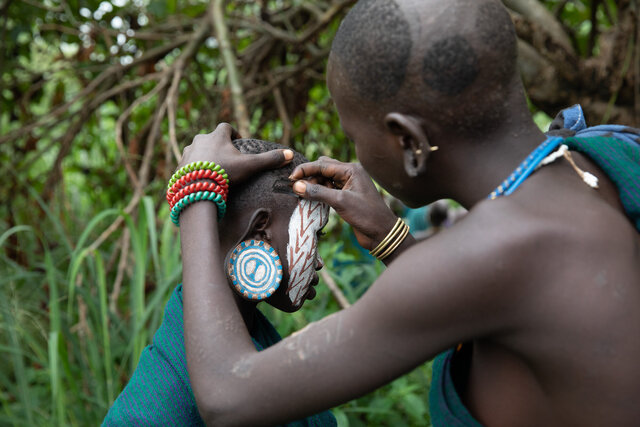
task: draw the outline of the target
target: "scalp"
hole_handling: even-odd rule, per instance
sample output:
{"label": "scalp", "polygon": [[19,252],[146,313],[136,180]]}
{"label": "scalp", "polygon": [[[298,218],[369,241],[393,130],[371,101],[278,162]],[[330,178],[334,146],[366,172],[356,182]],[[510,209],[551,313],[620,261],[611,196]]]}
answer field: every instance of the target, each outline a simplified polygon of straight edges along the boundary
{"label": "scalp", "polygon": [[[282,179],[286,179],[293,171],[295,167],[308,161],[302,154],[294,151],[294,158],[290,163],[280,168],[262,172],[249,180],[239,185],[230,187],[230,193],[227,208],[230,213],[229,217],[233,217],[233,212],[244,210],[257,207],[273,207],[279,204],[276,198],[282,197],[274,193],[274,183]],[[286,148],[290,148],[272,142],[255,139],[238,139],[233,141],[234,147],[244,154],[257,154]]]}
{"label": "scalp", "polygon": [[505,102],[518,79],[516,63],[517,53],[516,35],[509,14],[498,0],[452,0],[447,2],[427,0],[360,0],[349,13],[341,25],[334,40],[331,59],[338,63],[356,94],[374,108],[412,109],[430,116],[449,127],[478,132],[490,127],[504,118]]}
{"label": "scalp", "polygon": [[392,0],[361,0],[354,6],[341,25],[332,47],[332,52],[340,58],[340,62],[348,70],[351,80],[360,96],[371,101],[386,99],[395,95],[404,83],[413,43],[408,23],[397,2]]}

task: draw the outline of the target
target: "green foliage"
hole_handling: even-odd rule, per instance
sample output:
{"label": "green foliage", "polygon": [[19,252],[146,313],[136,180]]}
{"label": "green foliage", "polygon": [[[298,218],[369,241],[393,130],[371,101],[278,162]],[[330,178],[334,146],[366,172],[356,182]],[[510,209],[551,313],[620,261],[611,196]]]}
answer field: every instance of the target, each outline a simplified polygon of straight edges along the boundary
{"label": "green foliage", "polygon": [[[76,0],[0,1],[0,138],[37,122],[30,131],[0,145],[0,170],[4,179],[0,191],[0,321],[0,425],[94,425],[99,423],[135,368],[141,351],[161,322],[164,306],[174,286],[181,281],[178,233],[169,220],[162,194],[165,180],[175,164],[168,141],[168,120],[161,120],[158,143],[151,151],[149,179],[140,202],[130,213],[125,213],[134,186],[123,164],[126,159],[137,171],[141,166],[152,121],[166,95],[166,88],[140,103],[123,125],[123,154],[115,144],[115,128],[124,111],[157,87],[160,73],[181,59],[185,43],[148,61],[131,64],[145,54],[196,30],[208,7],[206,0]],[[281,142],[289,131],[289,144],[312,160],[325,154],[348,162],[356,157],[342,130],[323,78],[326,53],[313,59],[313,51],[326,52],[340,21],[336,17],[303,45],[283,41],[266,46],[264,59],[255,45],[262,35],[246,25],[233,32],[233,45],[248,75],[251,136]],[[178,144],[185,144],[196,132],[209,131],[216,122],[233,120],[228,89],[229,73],[220,59],[218,41],[209,36],[198,46],[178,85],[175,118]],[[430,425],[426,400],[431,377],[430,362],[368,395],[333,409],[342,426],[387,425]],[[384,268],[359,249],[347,227],[333,215],[320,248],[328,273],[353,304]],[[227,3],[231,23],[256,23],[263,13],[275,21],[283,15],[292,16],[293,35],[303,34],[317,4],[296,0]],[[597,54],[598,43],[592,44],[591,1],[544,0],[550,11],[563,6],[559,15],[581,57]],[[337,302],[321,280],[316,299],[295,314],[285,314],[266,306],[262,308],[284,336],[339,309]],[[275,92],[260,90],[269,85],[269,78],[291,72],[302,63],[306,67],[279,84],[291,124],[288,131],[275,105]],[[619,18],[615,0],[598,2],[596,29],[605,30],[615,25]],[[119,71],[83,96],[83,91],[104,73],[115,68]],[[551,120],[548,115],[532,106],[537,124],[544,129]],[[109,89],[134,82],[140,83],[110,96]],[[100,237],[120,217],[124,218],[113,234]],[[67,103],[66,112],[51,115]]]}
{"label": "green foliage", "polygon": [[[125,214],[126,228],[132,253],[131,280],[126,280],[120,296],[111,289],[116,273],[106,271],[107,264],[113,264],[120,250],[113,244],[93,251],[91,245],[101,225],[122,212],[112,209],[100,212],[82,228],[77,228],[65,237],[74,243],[57,245],[40,231],[28,226],[15,226],[0,236],[0,244],[7,249],[12,236],[25,257],[19,264],[3,254],[0,261],[4,275],[0,278],[0,351],[7,362],[0,369],[0,401],[2,408],[0,423],[12,425],[90,425],[100,421],[130,375],[142,350],[161,321],[163,308],[173,287],[180,281],[181,268],[176,233],[169,221],[157,223],[153,200],[145,198],[135,220]],[[42,229],[65,230],[72,219],[60,212],[48,212]]]}

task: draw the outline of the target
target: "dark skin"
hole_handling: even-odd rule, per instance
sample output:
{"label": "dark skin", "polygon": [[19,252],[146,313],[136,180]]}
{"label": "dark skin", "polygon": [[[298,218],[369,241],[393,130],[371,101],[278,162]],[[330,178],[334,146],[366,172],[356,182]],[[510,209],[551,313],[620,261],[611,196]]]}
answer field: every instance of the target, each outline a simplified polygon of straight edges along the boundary
{"label": "dark skin", "polygon": [[[640,393],[640,340],[635,339],[640,323],[640,237],[623,212],[615,187],[593,162],[574,153],[578,165],[598,176],[600,189],[589,189],[566,163],[560,161],[536,171],[513,195],[490,201],[484,199],[544,138],[530,118],[519,83],[513,83],[509,98],[511,116],[490,133],[469,138],[429,120],[428,111],[410,111],[369,105],[357,99],[335,58],[329,59],[328,83],[345,131],[354,142],[362,167],[325,158],[296,168],[291,179],[315,178],[317,183],[297,182],[294,189],[303,197],[328,203],[353,227],[365,249],[372,249],[394,224],[370,182],[368,173],[392,194],[414,207],[444,197],[456,199],[471,211],[459,224],[423,242],[404,241],[383,273],[364,296],[351,307],[315,323],[260,353],[255,351],[219,264],[207,261],[223,252],[217,237],[216,206],[211,203],[196,203],[181,215],[184,269],[185,334],[189,373],[200,412],[207,423],[218,425],[271,425],[300,418],[370,392],[460,342],[473,343],[470,373],[461,398],[476,418],[487,426],[566,426],[637,425],[640,413],[635,397]],[[213,133],[196,139],[182,161],[215,160],[228,170],[234,184],[253,171],[285,162],[282,153],[259,165],[229,148],[232,130],[223,124]],[[429,152],[428,146],[439,146],[439,151]]]}

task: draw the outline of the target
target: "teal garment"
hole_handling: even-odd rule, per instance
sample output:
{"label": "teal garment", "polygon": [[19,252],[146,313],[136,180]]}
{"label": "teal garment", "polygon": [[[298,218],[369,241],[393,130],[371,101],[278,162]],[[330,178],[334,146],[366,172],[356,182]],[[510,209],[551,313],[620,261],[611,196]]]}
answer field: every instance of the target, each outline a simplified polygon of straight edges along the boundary
{"label": "teal garment", "polygon": [[[572,150],[580,152],[586,155],[600,167],[617,187],[625,212],[640,233],[640,144],[637,139],[624,138],[620,139],[607,136],[576,137],[565,138],[564,143]],[[456,352],[452,349],[437,356],[433,363],[432,383],[429,395],[429,404],[432,423],[434,427],[453,427],[457,426],[480,427],[480,423],[474,419],[462,402],[455,387],[452,377],[451,365],[456,356]]]}
{"label": "teal garment", "polygon": [[432,367],[432,378],[431,387],[429,391],[429,408],[432,425],[434,427],[483,427],[470,413],[461,400],[455,387],[451,373],[451,367],[452,361],[456,353],[453,348],[435,357]]}
{"label": "teal garment", "polygon": [[628,141],[610,137],[581,137],[577,136],[567,138],[563,141],[570,149],[586,155],[600,167],[617,187],[621,201],[626,213],[638,231],[640,231],[640,142]]}
{"label": "teal garment", "polygon": [[[201,426],[205,425],[199,414],[191,387],[187,370],[184,341],[182,287],[180,284],[172,294],[165,310],[163,322],[153,338],[152,344],[143,350],[138,365],[129,382],[110,409],[102,425],[107,426]],[[256,349],[260,351],[278,342],[281,338],[269,321],[256,309],[256,318],[250,334]],[[337,422],[331,412],[327,411],[286,425],[292,427],[310,427],[337,426]]]}

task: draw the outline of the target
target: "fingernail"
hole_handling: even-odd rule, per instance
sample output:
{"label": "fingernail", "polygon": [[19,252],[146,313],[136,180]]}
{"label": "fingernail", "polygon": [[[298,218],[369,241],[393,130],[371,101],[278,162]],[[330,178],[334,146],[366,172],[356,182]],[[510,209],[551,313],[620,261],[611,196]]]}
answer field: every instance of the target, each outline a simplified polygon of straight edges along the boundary
{"label": "fingernail", "polygon": [[306,183],[305,183],[302,181],[297,181],[293,186],[293,191],[296,193],[301,194],[301,195],[305,193],[306,187]]}
{"label": "fingernail", "polygon": [[288,150],[284,150],[283,153],[286,161],[289,161],[293,159],[294,155],[293,151],[286,149]]}

